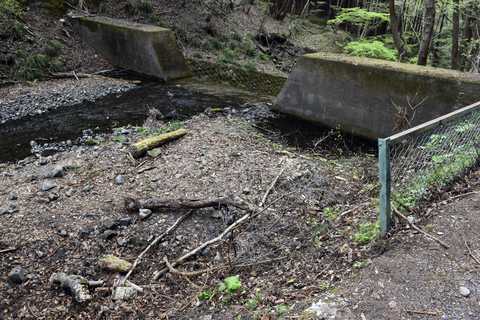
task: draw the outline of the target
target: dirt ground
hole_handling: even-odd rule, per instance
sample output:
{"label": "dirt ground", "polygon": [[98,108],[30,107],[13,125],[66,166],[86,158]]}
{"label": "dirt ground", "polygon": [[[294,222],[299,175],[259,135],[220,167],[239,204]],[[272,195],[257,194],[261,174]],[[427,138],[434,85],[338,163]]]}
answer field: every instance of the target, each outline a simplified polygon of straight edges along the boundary
{"label": "dirt ground", "polygon": [[[320,301],[337,309],[336,316],[331,319],[387,319],[391,320],[404,319],[480,319],[480,279],[479,275],[480,259],[479,233],[480,227],[478,216],[480,212],[480,172],[476,171],[460,186],[470,185],[459,194],[444,195],[446,199],[430,206],[427,211],[429,215],[428,220],[422,223],[423,228],[447,243],[450,247],[448,250],[417,232],[407,229],[398,232],[390,240],[390,249],[383,254],[373,259],[368,266],[339,285],[334,292],[321,295],[315,302]],[[462,294],[462,287],[469,289]]]}
{"label": "dirt ground", "polygon": [[[144,137],[146,128],[124,128],[114,133],[96,136],[97,146],[73,146],[71,150],[44,158],[30,157],[17,163],[1,164],[0,188],[1,226],[0,250],[13,249],[0,254],[1,294],[0,306],[5,319],[20,318],[50,319],[67,318],[94,319],[100,314],[109,319],[165,318],[176,319],[215,315],[217,319],[269,317],[273,319],[289,312],[295,313],[302,309],[303,301],[317,292],[325,291],[337,281],[350,273],[355,262],[371,255],[372,248],[358,245],[351,240],[360,222],[375,220],[374,210],[367,205],[373,191],[364,186],[373,180],[374,156],[347,148],[348,144],[328,131],[307,132],[311,128],[299,121],[295,127],[290,119],[281,120],[265,106],[250,106],[240,110],[210,111],[192,118],[183,124],[190,131],[187,136],[162,148],[160,155],[132,163],[127,154],[123,135],[133,142]],[[221,270],[187,278],[172,273],[153,282],[152,277],[155,271],[162,268],[163,257],[173,260],[203,242],[216,236],[245,212],[235,208],[198,210],[173,234],[147,254],[130,278],[132,282],[145,288],[144,292],[134,299],[119,303],[111,301],[109,289],[118,275],[99,269],[98,259],[105,254],[114,254],[132,262],[155,236],[167,229],[184,211],[155,212],[149,219],[141,220],[137,214],[127,214],[122,201],[125,196],[140,198],[155,196],[164,199],[199,199],[222,196],[236,195],[253,204],[258,204],[277,176],[278,180],[266,199],[267,210],[235,232],[226,240],[205,250],[179,269],[188,271],[201,270],[214,266],[222,266]],[[49,279],[54,271],[80,275],[90,280],[103,280],[105,289],[89,289],[94,298],[89,303],[79,304],[72,302],[71,296],[51,287]],[[205,302],[197,298],[205,291],[214,290],[223,279],[230,275],[240,275],[242,291],[229,295],[217,295]],[[8,274],[16,265],[25,269],[26,277],[24,284],[14,285],[8,281]],[[59,165],[65,172],[56,178],[47,178]],[[148,119],[146,126],[157,128],[167,125]],[[118,184],[114,181],[120,174],[125,181]],[[325,207],[338,215],[325,215]],[[286,129],[276,124],[284,122],[290,124]]]}

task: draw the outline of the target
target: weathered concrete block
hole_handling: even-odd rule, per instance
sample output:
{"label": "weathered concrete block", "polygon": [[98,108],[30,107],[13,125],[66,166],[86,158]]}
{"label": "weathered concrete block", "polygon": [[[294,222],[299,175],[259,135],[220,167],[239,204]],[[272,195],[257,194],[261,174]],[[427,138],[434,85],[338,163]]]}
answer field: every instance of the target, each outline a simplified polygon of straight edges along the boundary
{"label": "weathered concrete block", "polygon": [[407,127],[419,124],[480,100],[480,75],[459,72],[450,70],[355,57],[336,54],[316,53],[303,56],[298,62],[274,104],[274,109],[331,127],[369,138],[386,137]]}
{"label": "weathered concrete block", "polygon": [[190,71],[184,58],[182,53],[177,46],[174,31],[156,26],[127,22],[123,20],[113,19],[105,17],[93,16],[83,16],[81,17],[73,17],[81,37],[84,41],[90,45],[100,54],[116,66],[121,67],[140,73],[166,80],[182,78],[190,76]]}

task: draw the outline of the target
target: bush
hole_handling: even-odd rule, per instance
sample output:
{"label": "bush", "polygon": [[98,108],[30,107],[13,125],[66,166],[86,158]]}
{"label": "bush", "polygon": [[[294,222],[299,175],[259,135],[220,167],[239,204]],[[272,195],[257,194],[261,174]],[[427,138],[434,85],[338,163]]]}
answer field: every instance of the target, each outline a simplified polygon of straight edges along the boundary
{"label": "bush", "polygon": [[43,50],[46,55],[52,58],[54,58],[60,56],[61,53],[63,48],[63,44],[57,40],[52,40],[48,41],[44,49]]}
{"label": "bush", "polygon": [[369,34],[372,30],[377,30],[381,27],[386,27],[389,22],[389,14],[380,12],[369,11],[361,8],[355,7],[357,8],[350,8],[342,9],[340,14],[335,18],[328,21],[327,25],[342,26],[348,31],[356,33],[359,37],[363,37]]}
{"label": "bush", "polygon": [[28,54],[24,52],[17,52],[18,59],[17,64],[16,76],[21,79],[31,81],[44,78],[48,73],[61,71],[63,68],[63,64],[61,60],[56,57],[54,58],[49,56],[45,54]]}
{"label": "bush", "polygon": [[153,11],[153,6],[151,0],[128,0],[126,5],[125,6],[125,10],[128,14],[133,15],[142,15],[140,14],[148,15],[152,13]]}
{"label": "bush", "polygon": [[19,16],[22,14],[23,10],[23,2],[15,0],[0,0],[0,14],[10,15]]}
{"label": "bush", "polygon": [[342,9],[340,14],[335,18],[328,21],[328,25],[332,25],[349,24],[357,26],[361,26],[369,24],[373,26],[378,25],[382,23],[389,23],[389,14],[380,12],[375,12],[369,11],[361,8],[355,7],[357,8],[350,8]]}
{"label": "bush", "polygon": [[363,57],[373,58],[386,60],[393,61],[397,61],[396,50],[388,48],[381,42],[376,40],[372,41],[364,40],[359,41],[354,41],[347,44],[344,48],[345,52],[351,55]]}

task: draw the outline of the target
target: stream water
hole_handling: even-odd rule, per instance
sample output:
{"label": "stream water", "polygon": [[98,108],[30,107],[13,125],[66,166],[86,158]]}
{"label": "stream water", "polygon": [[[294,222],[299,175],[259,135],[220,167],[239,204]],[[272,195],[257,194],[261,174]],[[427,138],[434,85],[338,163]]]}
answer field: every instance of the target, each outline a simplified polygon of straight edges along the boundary
{"label": "stream water", "polygon": [[84,129],[93,129],[97,132],[109,132],[115,127],[130,125],[141,125],[147,117],[151,108],[155,108],[163,115],[170,119],[184,120],[209,108],[218,107],[237,107],[254,99],[261,100],[262,98],[252,96],[245,92],[212,85],[196,83],[170,84],[147,83],[124,93],[107,96],[92,102],[86,102],[74,105],[64,106],[52,111],[43,114],[24,117],[20,119],[8,121],[0,126],[0,161],[11,161],[25,158],[31,154],[31,141],[36,141],[40,143],[63,141],[79,137]]}

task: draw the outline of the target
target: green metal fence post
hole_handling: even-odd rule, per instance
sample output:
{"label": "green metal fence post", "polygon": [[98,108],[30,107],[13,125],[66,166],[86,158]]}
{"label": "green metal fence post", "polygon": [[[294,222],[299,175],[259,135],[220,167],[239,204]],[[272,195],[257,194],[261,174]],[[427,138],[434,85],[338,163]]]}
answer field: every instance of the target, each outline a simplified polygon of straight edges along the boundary
{"label": "green metal fence post", "polygon": [[391,227],[392,223],[391,210],[391,199],[390,194],[391,190],[390,155],[390,150],[389,139],[378,139],[379,157],[379,170],[380,188],[380,213],[379,217],[380,221],[380,227],[381,235],[385,236]]}

